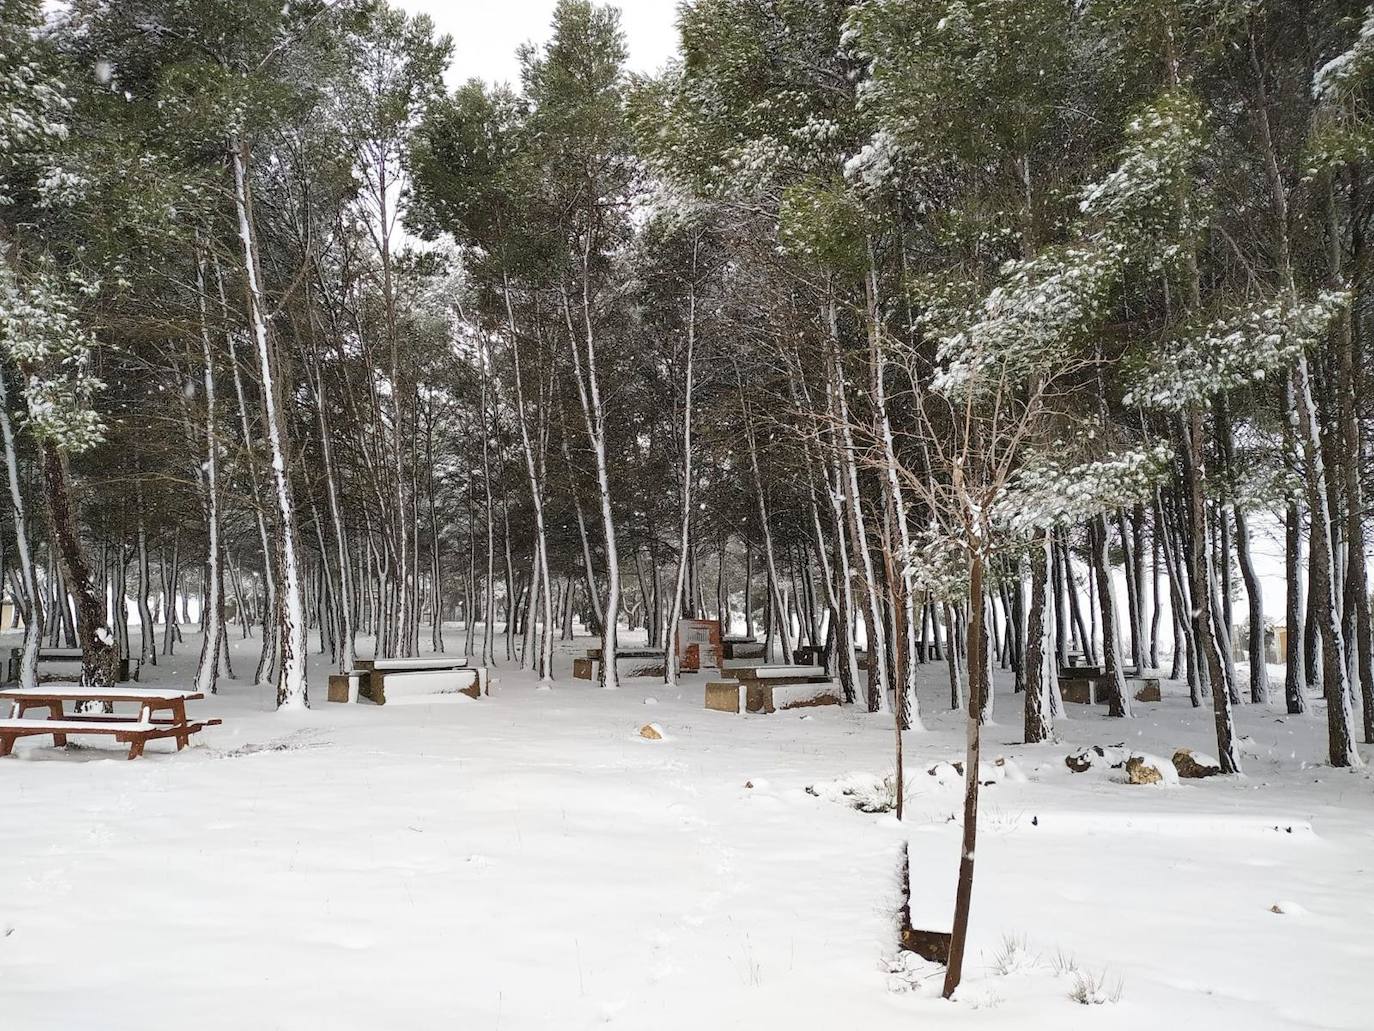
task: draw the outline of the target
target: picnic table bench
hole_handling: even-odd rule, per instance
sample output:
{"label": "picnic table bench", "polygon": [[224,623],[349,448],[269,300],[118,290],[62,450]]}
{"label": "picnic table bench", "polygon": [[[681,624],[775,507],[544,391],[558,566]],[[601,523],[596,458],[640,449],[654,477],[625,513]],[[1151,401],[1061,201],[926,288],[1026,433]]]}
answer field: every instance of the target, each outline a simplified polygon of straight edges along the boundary
{"label": "picnic table bench", "polygon": [[[45,648],[38,651],[37,659],[40,664],[57,663],[82,662],[83,652],[78,648]],[[5,683],[18,682],[23,650],[22,647],[11,647],[6,665]],[[136,679],[140,663],[132,662],[128,657],[121,657],[117,664],[117,678],[119,682],[127,682],[131,679],[130,674],[132,668]]]}
{"label": "picnic table bench", "polygon": [[[10,755],[17,738],[51,734],[55,746],[64,746],[71,735],[94,734],[113,736],[117,742],[130,744],[128,759],[141,757],[147,740],[175,737],[178,751],[188,745],[190,735],[222,722],[219,718],[188,718],[185,702],[203,699],[203,693],[173,689],[60,686],[0,690],[0,699],[11,702],[9,719],[0,719],[0,757]],[[67,712],[65,706],[69,703],[135,704],[140,707],[137,717],[111,712]],[[25,713],[35,709],[47,710],[48,718],[24,718]]]}

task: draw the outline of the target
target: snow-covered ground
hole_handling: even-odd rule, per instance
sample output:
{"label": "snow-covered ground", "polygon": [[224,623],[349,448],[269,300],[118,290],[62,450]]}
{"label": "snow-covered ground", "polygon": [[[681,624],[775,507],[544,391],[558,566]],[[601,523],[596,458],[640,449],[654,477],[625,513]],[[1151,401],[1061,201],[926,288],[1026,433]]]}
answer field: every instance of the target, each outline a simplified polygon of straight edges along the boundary
{"label": "snow-covered ground", "polygon": [[[843,792],[891,774],[889,719],[831,707],[742,717],[702,709],[703,676],[686,676],[678,690],[641,677],[610,693],[566,676],[548,693],[512,668],[495,671],[491,698],[384,706],[325,704],[323,662],[311,656],[313,711],[276,715],[269,690],[231,681],[196,710],[226,718],[180,755],[159,741],[136,763],[99,738],[62,751],[28,738],[0,766],[0,1026],[7,1030],[141,1028],[516,1029],[887,1028],[1368,1028],[1374,1025],[1374,785],[1368,772],[1324,768],[1324,718],[1242,707],[1246,776],[1143,788],[1066,770],[1063,757],[1076,746],[1119,743],[1167,758],[1180,746],[1212,751],[1210,712],[1190,708],[1179,687],[1126,723],[1075,707],[1057,745],[1020,746],[1018,700],[1000,690],[984,757],[1008,759],[984,793],[970,956],[958,1002],[942,1002],[934,967],[893,973],[900,841],[910,838],[914,924],[948,929],[958,851],[960,778],[936,762],[960,758],[963,724],[947,711],[944,665],[926,669],[921,700],[929,731],[907,735],[908,821],[857,811]],[[188,683],[200,642],[191,633],[174,661],[145,672],[144,683]],[[250,670],[257,642],[236,642],[236,667]],[[638,728],[652,720],[667,737],[645,741]]]}

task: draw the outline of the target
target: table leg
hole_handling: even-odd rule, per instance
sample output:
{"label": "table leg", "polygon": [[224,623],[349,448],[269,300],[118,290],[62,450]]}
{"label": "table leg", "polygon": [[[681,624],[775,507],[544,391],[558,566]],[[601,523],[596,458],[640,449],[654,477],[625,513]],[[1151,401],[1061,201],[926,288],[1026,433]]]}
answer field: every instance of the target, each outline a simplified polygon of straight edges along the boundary
{"label": "table leg", "polygon": [[[64,713],[62,701],[53,701],[46,704],[50,714],[49,718],[53,720],[62,720]],[[54,746],[59,747],[64,747],[67,743],[67,735],[60,733],[53,733]]]}
{"label": "table leg", "polygon": [[130,740],[130,749],[128,759],[131,760],[141,757],[143,753],[145,741],[143,737],[139,736]]}
{"label": "table leg", "polygon": [[0,757],[5,757],[10,755],[13,748],[15,737],[11,734],[5,734],[0,739]]}
{"label": "table leg", "polygon": [[187,719],[184,699],[173,700],[172,707],[173,716],[182,731],[176,735],[178,752],[189,744],[189,736],[186,731]]}

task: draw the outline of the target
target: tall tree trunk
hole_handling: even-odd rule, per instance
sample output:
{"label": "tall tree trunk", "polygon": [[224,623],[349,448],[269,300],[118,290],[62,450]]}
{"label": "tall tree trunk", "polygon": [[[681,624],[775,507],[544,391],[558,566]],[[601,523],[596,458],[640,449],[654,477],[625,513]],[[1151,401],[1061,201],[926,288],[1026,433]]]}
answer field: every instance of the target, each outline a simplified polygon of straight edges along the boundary
{"label": "tall tree trunk", "polygon": [[220,535],[218,444],[216,424],[216,398],[212,349],[207,314],[204,257],[198,255],[196,274],[197,296],[199,312],[205,398],[205,460],[201,477],[207,528],[207,549],[202,622],[202,647],[194,679],[195,689],[204,694],[216,694],[222,642],[223,594]]}
{"label": "tall tree trunk", "polygon": [[81,543],[71,502],[65,458],[53,443],[46,441],[41,446],[43,474],[50,527],[65,583],[75,599],[77,635],[83,655],[80,681],[83,686],[110,687],[116,683],[118,657],[106,619],[105,600],[94,581]]}
{"label": "tall tree trunk", "polygon": [[744,390],[743,381],[739,380],[737,385],[742,409],[747,448],[753,480],[757,514],[760,522],[771,606],[777,617],[774,624],[779,635],[785,662],[790,663],[792,659],[792,645],[786,607],[778,572],[772,533],[762,477],[758,460],[757,446],[749,403]]}
{"label": "tall tree trunk", "polygon": [[869,692],[867,701],[870,712],[883,711],[889,686],[889,674],[881,607],[877,592],[877,580],[873,566],[865,520],[861,508],[855,448],[844,379],[836,303],[832,295],[827,304],[830,406],[839,426],[841,480],[849,514],[849,526],[856,567],[861,573],[865,595],[865,620],[867,635]]}
{"label": "tall tree trunk", "polygon": [[1187,510],[1190,518],[1189,535],[1189,582],[1192,606],[1193,635],[1200,653],[1198,665],[1207,669],[1207,681],[1211,684],[1220,767],[1224,773],[1241,773],[1239,754],[1235,744],[1230,699],[1226,686],[1212,612],[1213,576],[1208,559],[1203,457],[1203,424],[1201,412],[1195,407],[1187,413],[1187,425],[1181,430],[1187,450],[1184,466],[1186,483],[1188,487]]}
{"label": "tall tree trunk", "polygon": [[24,631],[18,678],[20,687],[32,688],[37,685],[37,662],[45,625],[42,593],[35,571],[29,540],[23,487],[20,481],[17,449],[14,430],[9,415],[9,399],[5,368],[0,361],[0,430],[3,434],[12,521],[18,552],[21,591],[16,600],[21,602],[24,619]]}
{"label": "tall tree trunk", "polygon": [[1051,739],[1053,732],[1052,711],[1047,694],[1056,688],[1052,657],[1054,650],[1047,645],[1052,626],[1046,619],[1048,571],[1052,560],[1049,535],[1042,531],[1033,543],[1030,557],[1031,573],[1031,588],[1025,666],[1024,737],[1027,744]]}
{"label": "tall tree trunk", "polygon": [[1322,685],[1327,704],[1329,760],[1336,767],[1363,766],[1354,742],[1351,697],[1339,609],[1335,594],[1333,553],[1330,533],[1331,523],[1317,414],[1310,383],[1310,374],[1305,354],[1300,354],[1293,370],[1293,390],[1296,398],[1301,430],[1300,441],[1304,453],[1309,515],[1309,562],[1313,575],[1314,590],[1309,598],[1309,605],[1321,639]]}
{"label": "tall tree trunk", "polygon": [[911,538],[905,501],[900,487],[895,443],[887,408],[885,378],[886,359],[878,306],[878,283],[872,237],[867,240],[868,263],[865,281],[865,294],[874,410],[884,454],[884,489],[897,531],[897,543],[900,548],[900,591],[894,583],[894,606],[900,605],[900,615],[895,620],[902,632],[894,651],[898,662],[892,672],[892,689],[896,697],[899,725],[921,729],[914,665],[911,659],[916,650],[916,616],[914,607],[916,593],[911,564],[907,559],[911,552]]}
{"label": "tall tree trunk", "polygon": [[248,181],[249,148],[246,142],[235,141],[231,149],[235,186],[235,198],[246,279],[246,303],[257,351],[278,512],[279,552],[283,581],[280,602],[282,659],[277,689],[278,708],[305,708],[308,704],[306,669],[306,640],[296,525],[289,470],[289,450],[285,422],[280,412],[268,320],[263,300],[256,243],[254,237],[251,190]]}
{"label": "tall tree trunk", "polygon": [[1245,513],[1238,504],[1233,510],[1236,532],[1235,542],[1237,558],[1246,590],[1249,616],[1248,644],[1250,699],[1254,704],[1267,704],[1270,687],[1264,644],[1266,630],[1261,583],[1252,560],[1248,521]]}
{"label": "tall tree trunk", "polygon": [[1104,514],[1099,514],[1090,521],[1090,534],[1094,551],[1092,564],[1101,615],[1104,672],[1110,683],[1109,716],[1127,718],[1132,716],[1131,697],[1126,687],[1124,678],[1118,618],[1108,548],[1108,523]]}
{"label": "tall tree trunk", "polygon": [[1294,715],[1305,713],[1307,709],[1305,666],[1303,654],[1304,630],[1306,622],[1301,571],[1301,539],[1300,512],[1297,502],[1291,500],[1285,508],[1285,538],[1286,618],[1284,655],[1285,669],[1285,701],[1287,712]]}
{"label": "tall tree trunk", "polygon": [[675,686],[678,674],[678,624],[680,617],[689,561],[690,523],[693,475],[692,436],[696,307],[695,274],[697,247],[694,241],[693,252],[693,274],[689,282],[689,313],[686,346],[682,416],[682,438],[683,454],[678,561],[673,593],[670,604],[664,653],[664,682]]}
{"label": "tall tree trunk", "polygon": [[976,546],[970,549],[970,576],[968,593],[971,616],[968,627],[967,646],[969,677],[969,710],[966,725],[966,753],[964,763],[965,788],[961,852],[949,957],[942,993],[945,998],[950,998],[960,984],[971,908],[978,812],[981,713],[981,700],[985,693],[981,685],[988,679],[987,662],[987,642],[984,623],[983,557]]}
{"label": "tall tree trunk", "polygon": [[142,516],[142,493],[140,488],[138,495],[138,501],[140,512],[137,523],[136,544],[139,578],[137,603],[140,621],[140,664],[146,663],[156,666],[157,650],[153,616],[149,601],[149,596],[151,589],[151,572],[147,546],[146,530]]}

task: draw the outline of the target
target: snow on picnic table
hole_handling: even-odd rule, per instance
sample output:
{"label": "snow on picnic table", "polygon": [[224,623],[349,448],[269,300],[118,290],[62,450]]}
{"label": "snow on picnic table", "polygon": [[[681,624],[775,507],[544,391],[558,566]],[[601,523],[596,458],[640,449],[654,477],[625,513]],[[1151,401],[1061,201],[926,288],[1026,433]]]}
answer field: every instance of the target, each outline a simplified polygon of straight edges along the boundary
{"label": "snow on picnic table", "polygon": [[[960,780],[944,762],[961,758],[962,722],[943,710],[944,666],[923,669],[922,702],[930,733],[908,734],[908,822],[857,811],[811,784],[877,782],[892,771],[890,719],[832,707],[741,717],[702,709],[703,674],[670,691],[654,678],[626,678],[618,693],[570,679],[565,655],[554,692],[538,692],[529,674],[496,670],[490,698],[464,705],[331,705],[323,702],[325,665],[312,655],[313,711],[274,714],[269,689],[230,681],[194,709],[226,718],[180,755],[156,743],[136,762],[98,738],[68,750],[30,739],[0,764],[5,841],[0,872],[0,1028],[242,1028],[669,1029],[1106,1028],[1369,1028],[1368,968],[1374,957],[1374,793],[1369,772],[1323,768],[1324,719],[1241,707],[1248,776],[1137,788],[1066,770],[1062,757],[1077,745],[1118,743],[1168,757],[1177,746],[1208,750],[1211,717],[1176,692],[1124,722],[1075,705],[1056,745],[1020,746],[1016,698],[1000,690],[983,757],[1012,771],[984,789],[970,952],[959,1003],[938,1000],[938,978],[898,992],[885,962],[894,952],[899,843],[909,838],[915,925],[948,928],[958,853]],[[157,687],[188,683],[199,645],[190,634],[180,656],[144,674]],[[1101,1007],[1071,1002],[1072,967],[1103,982]],[[257,642],[236,642],[236,669],[251,669]],[[652,716],[668,740],[638,736]]]}

